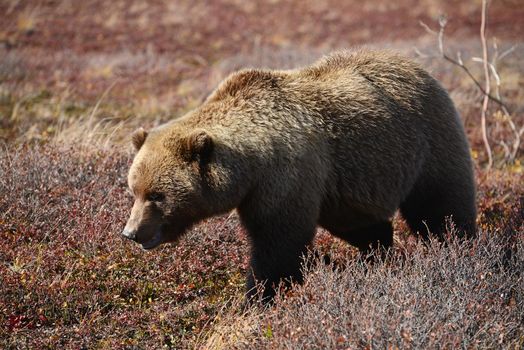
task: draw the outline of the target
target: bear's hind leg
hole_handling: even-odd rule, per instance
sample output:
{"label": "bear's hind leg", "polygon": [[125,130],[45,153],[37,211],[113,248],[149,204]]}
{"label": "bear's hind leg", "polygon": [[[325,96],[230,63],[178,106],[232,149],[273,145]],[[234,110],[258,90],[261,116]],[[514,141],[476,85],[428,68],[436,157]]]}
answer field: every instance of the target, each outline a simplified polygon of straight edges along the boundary
{"label": "bear's hind leg", "polygon": [[442,187],[438,190],[426,188],[427,189],[414,189],[400,207],[401,214],[407,222],[412,232],[420,234],[423,238],[427,239],[430,233],[435,235],[441,240],[446,230],[446,218],[450,217],[461,235],[462,233],[469,237],[474,235],[476,228],[475,224],[476,212],[474,200],[474,189],[470,189],[462,187],[453,188],[453,186]]}

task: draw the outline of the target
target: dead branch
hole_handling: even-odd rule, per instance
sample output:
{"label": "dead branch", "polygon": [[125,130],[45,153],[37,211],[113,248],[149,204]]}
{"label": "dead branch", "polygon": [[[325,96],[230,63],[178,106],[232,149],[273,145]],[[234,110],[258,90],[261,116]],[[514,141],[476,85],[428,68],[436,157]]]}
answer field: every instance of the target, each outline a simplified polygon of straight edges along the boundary
{"label": "dead branch", "polygon": [[[491,169],[493,163],[493,159],[491,147],[488,138],[487,134],[486,115],[488,110],[490,95],[491,84],[490,83],[490,72],[488,64],[488,56],[486,38],[485,34],[486,30],[487,14],[487,0],[482,0],[482,10],[480,32],[483,56],[483,61],[485,82],[484,95],[483,103],[481,113],[481,123],[482,135],[484,144],[488,158],[487,170]],[[504,104],[499,100],[502,106]]]}
{"label": "dead branch", "polygon": [[[497,61],[512,53],[515,49],[515,45],[504,51],[499,55],[498,47],[496,41],[493,42],[494,52],[490,63],[487,47],[486,31],[487,17],[487,10],[488,0],[483,0],[480,31],[480,35],[482,47],[482,57],[473,57],[471,61],[482,63],[484,74],[484,85],[475,77],[463,61],[459,50],[456,59],[448,55],[445,50],[444,43],[444,33],[447,23],[447,19],[444,15],[439,18],[439,28],[438,32],[432,29],[421,20],[420,25],[429,33],[437,37],[438,43],[438,49],[440,57],[463,70],[483,95],[483,100],[481,112],[481,125],[483,142],[487,153],[488,159],[487,169],[491,168],[493,163],[492,153],[487,134],[487,125],[486,121],[489,101],[494,102],[499,105],[504,116],[504,120],[509,126],[514,136],[510,147],[504,140],[497,143],[503,148],[506,160],[511,162],[516,159],[524,132],[524,125],[519,130],[513,120],[507,104],[504,101],[500,92],[501,79],[497,71]],[[422,57],[430,57],[431,55],[424,54],[417,50],[415,51]],[[491,75],[494,79],[496,84],[492,90],[491,84]]]}
{"label": "dead branch", "polygon": [[[477,87],[482,94],[488,95],[489,99],[498,104],[502,107],[508,109],[505,103],[500,99],[490,94],[487,94],[483,86],[471,72],[467,66],[464,63],[461,58],[460,51],[457,55],[457,60],[446,54],[444,47],[444,31],[447,24],[447,19],[444,15],[439,18],[439,24],[440,28],[438,32],[431,29],[428,25],[421,21],[419,23],[423,28],[431,34],[436,35],[438,39],[438,43],[439,53],[442,58],[455,65],[462,69],[470,78]],[[510,53],[508,52],[506,55]]]}
{"label": "dead branch", "polygon": [[[511,114],[505,106],[501,106],[502,112],[504,113],[505,121],[509,124],[510,128],[514,134],[514,138],[512,146],[511,151],[507,152],[506,148],[504,148],[507,160],[511,162],[515,160],[521,143],[521,137],[524,132],[524,125],[519,131],[513,121]],[[498,45],[497,45],[496,39],[493,44],[494,53],[492,59],[492,60],[489,64],[492,73],[495,79],[495,95],[498,99],[502,101],[502,98],[500,92],[501,79],[497,71],[497,62],[501,59],[506,56],[510,53],[514,51],[516,46],[514,45],[499,55]]]}

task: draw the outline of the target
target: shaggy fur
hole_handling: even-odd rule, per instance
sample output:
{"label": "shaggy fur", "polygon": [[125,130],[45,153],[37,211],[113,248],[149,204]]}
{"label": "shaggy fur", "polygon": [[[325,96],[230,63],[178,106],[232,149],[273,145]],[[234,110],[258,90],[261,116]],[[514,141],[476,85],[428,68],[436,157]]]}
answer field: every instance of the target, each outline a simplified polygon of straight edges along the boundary
{"label": "shaggy fur", "polygon": [[312,66],[290,71],[246,70],[231,74],[200,107],[181,118],[147,133],[141,130],[134,134],[133,140],[138,152],[129,173],[129,184],[137,199],[124,234],[142,244],[143,248],[152,248],[163,242],[176,240],[188,227],[204,218],[237,209],[251,241],[251,269],[248,275],[248,291],[256,281],[265,281],[264,296],[271,297],[274,293],[273,287],[284,278],[302,281],[300,269],[301,257],[311,243],[317,226],[321,226],[364,251],[380,244],[387,247],[392,244],[391,218],[399,208],[412,230],[426,237],[428,231],[441,236],[446,216],[451,216],[456,225],[467,234],[475,233],[475,190],[469,148],[460,119],[448,95],[438,83],[416,64],[389,51],[339,52],[324,58]]}

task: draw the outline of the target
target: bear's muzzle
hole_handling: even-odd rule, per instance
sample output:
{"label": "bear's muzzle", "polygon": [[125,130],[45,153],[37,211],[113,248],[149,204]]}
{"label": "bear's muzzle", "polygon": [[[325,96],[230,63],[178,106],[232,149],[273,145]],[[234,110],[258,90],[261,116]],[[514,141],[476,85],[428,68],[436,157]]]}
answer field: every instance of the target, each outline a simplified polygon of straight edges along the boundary
{"label": "bear's muzzle", "polygon": [[137,240],[136,234],[136,230],[132,230],[124,229],[121,234],[122,234],[122,236],[128,239],[132,240],[136,242]]}

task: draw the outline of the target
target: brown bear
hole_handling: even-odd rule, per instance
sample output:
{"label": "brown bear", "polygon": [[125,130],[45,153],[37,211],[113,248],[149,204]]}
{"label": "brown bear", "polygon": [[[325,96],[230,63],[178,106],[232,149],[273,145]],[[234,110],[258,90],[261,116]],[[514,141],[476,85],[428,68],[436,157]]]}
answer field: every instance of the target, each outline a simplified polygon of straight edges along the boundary
{"label": "brown bear", "polygon": [[284,279],[302,282],[301,257],[310,246],[318,225],[362,250],[391,245],[393,233],[391,219],[398,208],[412,230],[426,237],[429,232],[442,236],[445,218],[449,215],[462,233],[474,234],[476,214],[474,178],[468,143],[458,114],[449,96],[436,80],[416,64],[394,53],[386,51],[359,50],[335,53],[306,68],[284,71],[248,69],[233,74],[223,81],[201,106],[180,118],[147,132],[142,129],[133,134],[133,144],[138,151],[129,172],[129,186],[136,199],[123,235],[141,244],[144,249],[151,249],[163,243],[174,241],[194,224],[205,218],[237,209],[241,221],[247,230],[251,245],[251,256],[247,287],[249,296],[256,281],[265,282],[264,297],[273,297],[274,286]]}

